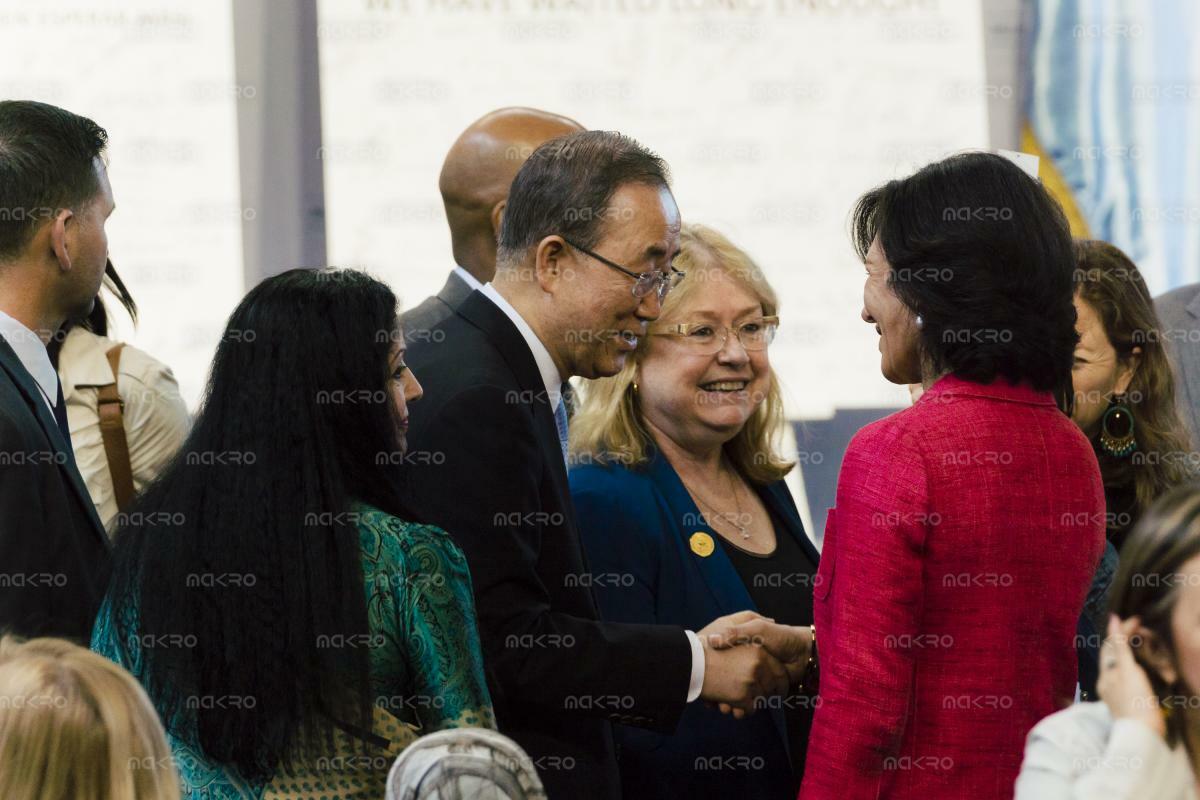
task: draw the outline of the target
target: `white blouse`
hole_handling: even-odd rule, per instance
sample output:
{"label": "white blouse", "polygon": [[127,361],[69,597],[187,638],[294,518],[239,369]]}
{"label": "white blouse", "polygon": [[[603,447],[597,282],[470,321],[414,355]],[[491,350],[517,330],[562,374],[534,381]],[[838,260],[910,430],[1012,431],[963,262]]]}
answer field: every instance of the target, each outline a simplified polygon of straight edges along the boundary
{"label": "white blouse", "polygon": [[[161,470],[182,444],[190,428],[189,415],[172,372],[168,367],[137,348],[127,345],[121,351],[117,384],[118,392],[124,403],[123,418],[135,492],[140,492]],[[73,450],[78,467],[102,522],[111,537],[116,526],[118,510],[99,424],[97,386],[113,382],[113,375],[105,353],[117,343],[76,326],[70,331],[60,352],[58,370],[63,389]]]}
{"label": "white blouse", "polygon": [[1036,725],[1028,736],[1023,764],[1015,788],[1015,800],[1118,800],[1197,800],[1194,774],[1183,746],[1170,748],[1162,738],[1143,723],[1128,719],[1113,720],[1106,704],[1101,701],[1074,705],[1044,719]]}

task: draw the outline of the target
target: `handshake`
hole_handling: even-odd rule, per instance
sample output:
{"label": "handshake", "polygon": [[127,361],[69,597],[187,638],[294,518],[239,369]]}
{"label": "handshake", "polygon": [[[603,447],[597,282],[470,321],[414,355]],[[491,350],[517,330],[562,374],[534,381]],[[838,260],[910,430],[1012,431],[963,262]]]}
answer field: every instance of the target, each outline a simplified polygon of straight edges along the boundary
{"label": "handshake", "polygon": [[761,698],[785,694],[803,678],[813,646],[811,629],[807,626],[783,626],[750,610],[715,619],[697,634],[705,651],[705,671],[700,698],[718,706],[721,711],[739,719],[753,712]]}

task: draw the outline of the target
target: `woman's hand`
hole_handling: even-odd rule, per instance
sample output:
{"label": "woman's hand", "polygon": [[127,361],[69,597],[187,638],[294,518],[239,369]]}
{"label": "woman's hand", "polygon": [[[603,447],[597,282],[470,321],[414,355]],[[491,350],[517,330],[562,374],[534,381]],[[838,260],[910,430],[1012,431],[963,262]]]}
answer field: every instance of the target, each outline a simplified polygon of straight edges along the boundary
{"label": "woman's hand", "polygon": [[1165,736],[1166,728],[1159,701],[1144,669],[1134,658],[1131,639],[1136,643],[1136,633],[1141,620],[1135,616],[1122,622],[1116,615],[1112,615],[1109,622],[1107,636],[1101,648],[1100,659],[1100,674],[1097,684],[1097,690],[1103,701],[1107,704],[1114,719],[1135,719],[1148,726],[1160,736]]}

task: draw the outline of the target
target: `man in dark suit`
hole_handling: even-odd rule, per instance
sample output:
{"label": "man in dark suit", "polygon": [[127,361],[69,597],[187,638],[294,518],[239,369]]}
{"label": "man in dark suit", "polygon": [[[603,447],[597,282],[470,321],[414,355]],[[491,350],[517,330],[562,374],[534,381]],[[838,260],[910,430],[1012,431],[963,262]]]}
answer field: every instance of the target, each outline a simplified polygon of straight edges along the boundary
{"label": "man in dark suit", "polygon": [[1200,447],[1200,284],[1190,284],[1175,289],[1162,295],[1155,299],[1155,307],[1162,325],[1162,335],[1167,343],[1167,352],[1177,374],[1176,381],[1177,404],[1180,415],[1187,425],[1194,447]]}
{"label": "man in dark suit", "polygon": [[106,219],[115,207],[102,156],[108,134],[90,120],[42,103],[0,101],[0,208],[6,212],[0,220],[0,630],[28,636],[53,635],[87,642],[107,582],[109,565],[108,540],[73,459],[61,387],[45,347],[67,319],[87,316],[96,300],[107,259]]}
{"label": "man in dark suit", "polygon": [[450,230],[455,267],[440,291],[404,313],[401,318],[401,325],[409,342],[426,340],[430,330],[452,313],[454,308],[473,291],[493,279],[496,267],[497,237],[511,182],[528,155],[541,144],[549,139],[584,129],[570,118],[531,108],[510,107],[492,111],[470,125],[453,144],[445,159],[439,178],[439,185]]}
{"label": "man in dark suit", "polygon": [[514,180],[503,220],[495,280],[467,297],[426,342],[411,343],[407,362],[424,387],[424,399],[413,409],[408,437],[414,462],[405,475],[407,500],[418,514],[448,531],[465,550],[472,575],[489,684],[500,728],[527,749],[552,798],[612,798],[620,796],[611,722],[671,732],[687,703],[700,699],[750,710],[756,698],[787,690],[788,677],[766,645],[723,648],[707,644],[745,619],[722,617],[697,633],[675,626],[602,623],[590,587],[596,579],[585,563],[566,476],[566,413],[559,393],[562,381],[574,375],[591,378],[615,374],[659,311],[661,299],[675,280],[671,263],[679,249],[680,217],[667,181],[665,163],[632,140],[614,133],[590,131],[553,139],[535,150]]}

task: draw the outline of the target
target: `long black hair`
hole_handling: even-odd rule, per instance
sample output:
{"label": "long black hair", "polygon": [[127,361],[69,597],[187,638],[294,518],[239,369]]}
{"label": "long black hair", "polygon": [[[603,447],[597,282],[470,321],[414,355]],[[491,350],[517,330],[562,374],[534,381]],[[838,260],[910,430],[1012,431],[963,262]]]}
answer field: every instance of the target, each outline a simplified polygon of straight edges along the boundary
{"label": "long black hair", "polygon": [[173,461],[122,519],[116,538],[111,596],[120,646],[140,650],[144,668],[138,674],[169,730],[198,742],[208,757],[235,766],[246,778],[270,778],[279,766],[328,752],[334,728],[370,730],[372,705],[367,648],[371,641],[353,500],[362,500],[395,515],[412,519],[399,499],[394,476],[379,464],[379,454],[399,450],[389,383],[389,353],[396,338],[396,297],[386,285],[358,271],[324,269],[290,271],[267,279],[250,291],[232,314],[215,354],[205,396],[189,437]]}

